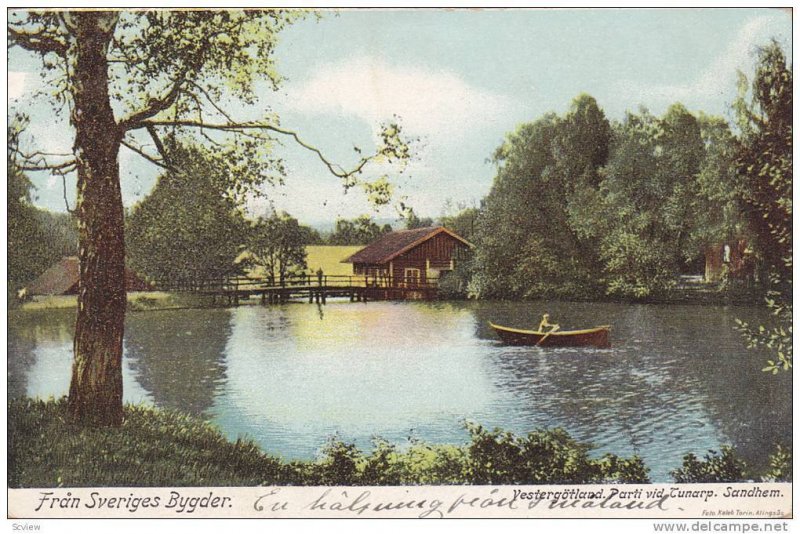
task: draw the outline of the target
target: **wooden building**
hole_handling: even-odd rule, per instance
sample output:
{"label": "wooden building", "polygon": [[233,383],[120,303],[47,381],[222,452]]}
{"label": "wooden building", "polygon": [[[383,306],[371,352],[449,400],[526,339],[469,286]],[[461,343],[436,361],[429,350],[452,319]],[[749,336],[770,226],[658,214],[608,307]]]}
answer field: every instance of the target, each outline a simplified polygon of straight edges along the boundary
{"label": "wooden building", "polygon": [[704,278],[706,282],[715,283],[721,281],[725,272],[731,280],[748,281],[755,277],[755,261],[746,239],[737,239],[726,243],[721,243],[705,248],[705,271]]}
{"label": "wooden building", "polygon": [[343,261],[353,264],[353,272],[357,275],[365,275],[368,285],[379,287],[413,288],[422,287],[435,287],[440,275],[454,269],[458,262],[463,261],[471,251],[472,245],[464,239],[453,232],[443,227],[426,227],[416,229],[394,232],[387,234]]}
{"label": "wooden building", "polygon": [[[79,259],[73,256],[63,258],[49,268],[26,288],[27,296],[42,295],[73,295],[78,293],[79,271]],[[153,288],[132,270],[125,267],[126,288],[127,292],[144,291],[149,291]]]}

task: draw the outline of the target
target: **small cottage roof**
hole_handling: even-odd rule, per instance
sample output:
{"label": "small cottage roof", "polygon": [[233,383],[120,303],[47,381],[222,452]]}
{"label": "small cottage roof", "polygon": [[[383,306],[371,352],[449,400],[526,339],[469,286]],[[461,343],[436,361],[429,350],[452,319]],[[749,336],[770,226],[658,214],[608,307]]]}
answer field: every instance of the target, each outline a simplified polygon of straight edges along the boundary
{"label": "small cottage roof", "polygon": [[356,263],[379,264],[387,263],[396,257],[441,233],[445,233],[469,247],[473,247],[471,244],[453,232],[443,227],[426,227],[392,232],[382,237],[344,260],[343,263]]}
{"label": "small cottage roof", "polygon": [[33,282],[28,286],[27,290],[30,295],[59,295],[73,292],[77,287],[79,276],[79,262],[77,257],[64,257],[58,262],[50,267]]}
{"label": "small cottage roof", "polygon": [[[29,295],[54,295],[71,294],[77,292],[79,277],[79,257],[72,256],[63,258],[48,269],[26,288]],[[137,273],[126,267],[125,269],[126,287],[127,291],[147,291],[152,289],[151,285],[139,277]]]}

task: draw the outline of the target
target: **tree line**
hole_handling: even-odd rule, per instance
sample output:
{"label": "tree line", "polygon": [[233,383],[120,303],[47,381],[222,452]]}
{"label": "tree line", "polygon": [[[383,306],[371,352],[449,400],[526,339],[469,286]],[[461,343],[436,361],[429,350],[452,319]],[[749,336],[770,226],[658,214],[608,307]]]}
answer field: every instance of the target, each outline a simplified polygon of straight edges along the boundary
{"label": "tree line", "polygon": [[126,241],[129,264],[139,273],[153,280],[163,280],[178,284],[243,275],[254,271],[273,283],[278,283],[286,277],[303,273],[307,270],[307,245],[367,245],[393,230],[390,224],[379,225],[368,215],[363,215],[352,220],[338,219],[332,232],[325,234],[314,228],[300,223],[297,218],[284,211],[268,208],[260,215],[253,217],[245,210],[243,199],[237,197],[224,181],[216,177],[212,161],[205,160],[196,149],[186,147],[180,162],[182,173],[166,172],[160,175],[151,193],[128,211],[126,219]]}
{"label": "tree line", "polygon": [[743,80],[735,106],[736,124],[730,124],[722,118],[689,111],[676,102],[660,117],[644,109],[627,113],[621,121],[610,121],[593,97],[584,93],[574,100],[569,111],[561,116],[551,113],[518,127],[492,155],[497,171],[490,193],[482,201],[479,209],[461,214],[474,220],[469,237],[476,247],[473,262],[459,274],[473,295],[485,298],[651,298],[674,287],[679,275],[703,272],[705,255],[721,244],[741,244],[741,262],[730,264],[725,274],[729,283],[749,284],[784,294],[791,283],[791,162],[792,74],[778,45],[774,42],[760,51],[758,68],[750,86]]}
{"label": "tree line", "polygon": [[497,170],[491,190],[478,209],[465,210],[455,218],[475,245],[473,261],[460,265],[445,284],[448,293],[493,298],[649,299],[660,296],[675,286],[681,274],[702,273],[707,254],[720,254],[724,245],[738,253],[737,262],[725,257],[720,289],[726,292],[745,285],[752,294],[763,296],[772,316],[770,324],[752,325],[739,321],[737,326],[749,345],[769,348],[771,356],[763,370],[774,373],[792,368],[792,86],[792,70],[778,44],[774,41],[759,50],[757,66],[751,81],[740,73],[739,94],[732,107],[734,121],[689,111],[678,102],[659,117],[644,109],[627,113],[622,121],[610,121],[591,95],[578,95],[565,115],[548,114],[516,129],[492,155]]}
{"label": "tree line", "polygon": [[[214,165],[214,159],[206,157],[199,146],[173,144],[170,148],[173,163],[180,166],[181,172],[164,171],[158,178],[152,190],[143,200],[125,211],[127,262],[137,273],[153,281],[166,281],[176,284],[190,284],[195,281],[219,279],[257,271],[272,283],[307,270],[306,245],[355,246],[366,245],[393,231],[392,224],[378,224],[367,214],[351,219],[337,219],[333,231],[325,233],[302,223],[286,212],[268,208],[259,216],[248,215],[243,197],[237,194],[224,176],[226,169]],[[24,287],[62,257],[77,255],[77,220],[72,214],[55,213],[35,207],[31,199],[35,189],[26,174],[9,157],[8,172],[9,246],[9,288],[14,290]],[[409,229],[434,225],[431,217],[418,217],[412,210],[406,218],[404,228]]]}

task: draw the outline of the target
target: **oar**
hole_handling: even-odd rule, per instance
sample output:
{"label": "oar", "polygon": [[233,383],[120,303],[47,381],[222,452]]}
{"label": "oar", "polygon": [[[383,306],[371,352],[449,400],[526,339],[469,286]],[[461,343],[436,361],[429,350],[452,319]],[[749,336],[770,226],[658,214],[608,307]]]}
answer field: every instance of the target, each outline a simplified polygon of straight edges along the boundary
{"label": "oar", "polygon": [[539,346],[553,333],[559,329],[558,327],[551,330],[546,334],[537,342],[535,346]]}

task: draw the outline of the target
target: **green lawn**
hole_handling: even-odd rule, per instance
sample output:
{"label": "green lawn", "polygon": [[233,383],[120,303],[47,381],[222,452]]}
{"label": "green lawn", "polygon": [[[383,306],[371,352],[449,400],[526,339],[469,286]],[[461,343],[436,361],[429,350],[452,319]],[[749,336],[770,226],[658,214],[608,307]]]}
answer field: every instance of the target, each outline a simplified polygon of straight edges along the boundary
{"label": "green lawn", "polygon": [[[194,307],[209,305],[199,296],[190,294],[155,291],[147,292],[131,292],[127,294],[128,306],[128,311],[136,311],[158,309],[168,309]],[[77,295],[42,295],[35,297],[31,300],[22,304],[19,309],[30,311],[45,309],[61,309],[77,307]]]}

